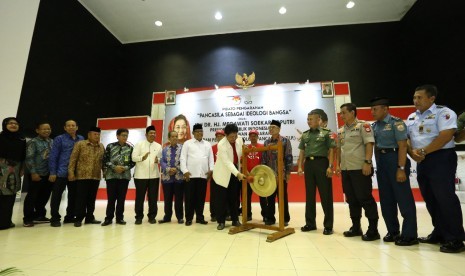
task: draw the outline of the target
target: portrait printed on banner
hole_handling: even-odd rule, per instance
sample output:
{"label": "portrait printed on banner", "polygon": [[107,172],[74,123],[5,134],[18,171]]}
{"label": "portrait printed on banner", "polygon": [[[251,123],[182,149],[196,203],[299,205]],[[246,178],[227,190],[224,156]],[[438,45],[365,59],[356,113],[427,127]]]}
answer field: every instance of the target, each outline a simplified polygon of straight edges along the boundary
{"label": "portrait printed on banner", "polygon": [[176,92],[174,91],[166,91],[165,94],[165,105],[175,105],[176,103]]}
{"label": "portrait printed on banner", "polygon": [[333,82],[322,82],[321,84],[322,96],[323,98],[334,97],[334,87]]}

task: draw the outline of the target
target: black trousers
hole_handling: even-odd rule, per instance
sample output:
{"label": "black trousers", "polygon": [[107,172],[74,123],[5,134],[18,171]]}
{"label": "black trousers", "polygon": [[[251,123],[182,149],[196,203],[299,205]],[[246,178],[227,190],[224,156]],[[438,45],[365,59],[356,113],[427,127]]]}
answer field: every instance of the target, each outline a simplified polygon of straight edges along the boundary
{"label": "black trousers", "polygon": [[217,200],[216,196],[217,192],[216,190],[218,186],[216,183],[213,178],[211,178],[209,184],[210,182],[210,203],[209,207],[211,216],[212,218],[217,217],[216,204],[217,206]]}
{"label": "black trousers", "polygon": [[71,221],[75,219],[76,196],[76,181],[70,181],[65,177],[57,177],[56,181],[52,184],[53,186],[51,200],[50,204],[51,212],[51,221],[61,221],[61,216],[59,212],[60,205],[62,198],[62,194],[67,187],[68,191],[67,197],[68,203],[66,213],[65,220]]}
{"label": "black trousers", "polygon": [[76,180],[76,207],[75,211],[76,215],[76,221],[82,221],[85,217],[85,222],[95,220],[94,214],[96,197],[99,185],[99,180],[87,179],[89,180]]}
{"label": "black trousers", "polygon": [[[123,220],[124,218],[125,203],[127,191],[128,190],[129,180],[125,179],[106,179],[107,189],[107,195],[108,201],[106,210],[106,214],[105,221],[111,221],[116,214],[116,220]],[[115,210],[115,202],[116,204],[116,213]]]}
{"label": "black trousers", "polygon": [[400,233],[400,224],[398,218],[398,208],[403,218],[402,229],[401,233],[404,238],[417,238],[417,223],[416,208],[414,199],[410,184],[409,173],[410,175],[410,162],[408,158],[405,167],[405,171],[407,178],[407,180],[403,182],[397,182],[396,178],[398,161],[398,152],[390,152],[386,153],[379,153],[377,156],[377,177],[382,215],[389,233]]}
{"label": "black trousers", "polygon": [[228,187],[226,188],[217,184],[215,190],[216,191],[215,198],[217,199],[216,202],[217,219],[218,223],[225,223],[225,219],[227,214],[227,210],[229,209],[232,222],[233,221],[238,221],[238,202],[237,197],[239,186],[241,183],[237,178],[237,177],[231,174],[231,175]]}
{"label": "black trousers", "polygon": [[158,211],[158,207],[157,205],[159,185],[159,178],[155,178],[151,179],[134,179],[136,189],[135,212],[136,214],[135,219],[143,219],[144,215],[144,203],[146,195],[148,199],[148,212],[147,217],[150,219],[155,219]]}
{"label": "black trousers", "polygon": [[42,176],[40,181],[30,181],[28,191],[24,201],[23,211],[24,217],[23,219],[24,223],[32,223],[34,219],[46,216],[46,209],[45,207],[49,199],[53,188],[52,183],[48,181],[48,175]]}
{"label": "black trousers", "polygon": [[333,198],[332,183],[332,179],[326,176],[326,171],[329,165],[329,160],[326,158],[319,158],[315,159],[306,159],[304,166],[306,195],[306,206],[305,213],[306,225],[313,227],[316,227],[316,189],[317,187],[320,196],[322,208],[325,215],[323,224],[325,228],[332,229],[334,220]]}
{"label": "black trousers", "polygon": [[465,236],[464,235],[463,220],[460,202],[455,192],[455,174],[457,166],[457,155],[454,149],[443,149],[427,155],[425,159],[417,165],[417,178],[421,192],[426,204],[427,209],[431,217],[434,228],[433,233],[434,236],[441,237],[446,241],[462,240]]}
{"label": "black trousers", "polygon": [[174,195],[175,207],[175,215],[178,220],[183,219],[184,215],[183,207],[184,193],[184,181],[180,182],[168,183],[162,183],[163,190],[164,196],[164,210],[165,214],[164,216],[164,220],[171,220],[173,212],[173,197]]}
{"label": "black trousers", "polygon": [[186,221],[193,221],[194,211],[196,216],[196,220],[199,221],[204,220],[204,216],[203,214],[205,202],[207,180],[203,178],[190,178],[190,181],[185,183],[185,211]]}
{"label": "black trousers", "polygon": [[11,226],[13,209],[16,197],[16,194],[12,195],[0,195],[0,230],[9,229]]}
{"label": "black trousers", "polygon": [[[251,205],[252,189],[250,185],[251,184],[247,184],[247,216],[250,217],[252,216]],[[242,182],[239,182],[238,192],[239,194],[239,206],[242,206]],[[241,213],[243,207],[240,207],[239,210]]]}
{"label": "black trousers", "polygon": [[372,192],[372,183],[371,176],[367,176],[363,175],[362,170],[342,170],[342,181],[343,191],[346,197],[346,201],[349,205],[350,216],[353,221],[360,221],[362,214],[362,207],[365,212],[365,216],[369,219],[378,219],[377,205],[373,197]]}
{"label": "black trousers", "polygon": [[[276,222],[275,214],[276,212],[276,198],[280,199],[279,198],[278,192],[279,188],[278,186],[276,190],[271,196],[267,197],[260,197],[260,203],[262,207],[262,216],[263,216],[265,220],[270,221],[274,223]],[[287,181],[283,180],[284,188],[284,199],[283,197],[284,205],[284,219],[285,223],[290,221],[289,207],[288,202]]]}

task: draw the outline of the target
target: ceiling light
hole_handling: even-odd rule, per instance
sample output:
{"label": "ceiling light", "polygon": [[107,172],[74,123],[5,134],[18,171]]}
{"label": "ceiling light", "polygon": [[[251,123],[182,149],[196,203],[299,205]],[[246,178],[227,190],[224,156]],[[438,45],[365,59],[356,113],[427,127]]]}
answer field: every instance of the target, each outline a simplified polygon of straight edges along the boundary
{"label": "ceiling light", "polygon": [[216,12],[215,15],[215,19],[217,20],[221,20],[223,18],[221,13],[220,12]]}
{"label": "ceiling light", "polygon": [[160,21],[155,21],[155,25],[159,27],[160,27],[164,24]]}
{"label": "ceiling light", "polygon": [[280,8],[279,11],[280,14],[285,14],[287,11],[285,7],[284,6]]}
{"label": "ceiling light", "polygon": [[352,1],[350,1],[346,4],[346,8],[348,8],[349,9],[354,7],[355,5],[356,4]]}

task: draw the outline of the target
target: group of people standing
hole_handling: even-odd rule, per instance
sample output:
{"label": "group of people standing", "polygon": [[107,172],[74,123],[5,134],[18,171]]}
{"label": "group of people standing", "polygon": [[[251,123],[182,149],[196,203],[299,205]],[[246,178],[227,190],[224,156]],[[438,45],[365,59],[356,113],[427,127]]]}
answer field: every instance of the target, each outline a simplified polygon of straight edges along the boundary
{"label": "group of people standing", "polygon": [[[373,125],[357,119],[357,109],[354,103],[346,103],[340,106],[340,115],[344,125],[338,129],[337,136],[331,134],[325,127],[326,114],[322,110],[316,109],[310,112],[307,119],[310,129],[302,134],[299,150],[298,174],[305,172],[306,202],[306,225],[300,229],[304,232],[316,230],[315,189],[318,188],[325,217],[323,234],[328,235],[333,234],[333,211],[332,190],[330,177],[335,173],[342,176],[342,184],[352,222],[350,229],[342,233],[346,237],[360,236],[365,241],[373,241],[381,238],[378,229],[378,217],[377,205],[372,194],[372,177],[375,173],[372,162],[373,153],[376,161],[376,175],[378,183],[381,210],[388,232],[382,239],[386,242],[393,242],[399,246],[411,246],[419,243],[441,244],[440,251],[447,253],[457,253],[465,250],[463,242],[465,236],[460,202],[455,192],[455,178],[457,166],[457,155],[454,148],[456,143],[465,140],[465,113],[461,114],[458,119],[456,113],[447,107],[434,104],[438,94],[436,86],[424,85],[416,88],[413,98],[416,111],[409,116],[406,124],[402,119],[392,116],[389,112],[389,100],[385,98],[374,98],[371,102],[371,112],[375,121]],[[416,208],[409,178],[411,165],[407,154],[417,162],[417,179],[434,227],[433,232],[426,237],[418,238]],[[362,208],[368,220],[368,229],[364,234],[361,227]],[[398,217],[398,209],[403,217],[403,222],[401,227]],[[334,168],[333,159],[336,159]]]}
{"label": "group of people standing", "polygon": [[[62,223],[74,223],[75,228],[87,224],[111,225],[116,216],[116,223],[124,226],[124,205],[132,170],[135,166],[134,181],[136,189],[135,212],[135,224],[141,225],[144,217],[144,200],[148,197],[148,223],[156,224],[159,181],[163,184],[164,202],[164,216],[158,223],[170,223],[173,215],[173,197],[176,220],[179,224],[192,225],[195,213],[195,222],[205,225],[204,209],[208,180],[211,184],[211,220],[218,222],[217,230],[224,230],[226,221],[229,216],[233,226],[239,226],[239,202],[241,182],[247,175],[242,173],[240,160],[244,139],[238,135],[239,130],[236,124],[229,124],[215,134],[218,143],[213,146],[203,138],[202,124],[195,124],[192,130],[193,138],[180,141],[178,128],[189,131],[186,118],[172,119],[173,130],[168,133],[168,142],[164,147],[155,141],[156,130],[154,126],[146,127],[146,139],[133,146],[127,142],[129,130],[123,128],[116,131],[117,141],[104,147],[100,141],[100,128],[92,127],[88,130],[87,139],[77,134],[78,126],[74,120],[65,121],[65,133],[52,140],[50,123],[42,122],[35,127],[38,136],[27,142],[20,133],[18,121],[13,117],[3,120],[0,136],[0,230],[14,227],[11,218],[16,192],[20,190],[21,179],[25,167],[31,180],[24,204],[23,226],[32,227],[35,223],[48,222],[54,227],[61,226],[60,204],[63,191],[68,188],[68,206]],[[464,129],[465,113],[458,118],[455,112],[446,107],[435,104],[438,89],[430,84],[415,89],[413,101],[417,110],[408,117],[407,123],[389,113],[389,99],[377,97],[371,101],[371,111],[375,122],[371,124],[357,119],[357,109],[354,103],[345,103],[340,108],[340,115],[344,124],[335,134],[326,128],[328,119],[326,112],[318,108],[308,113],[307,122],[310,129],[302,133],[299,144],[298,175],[305,174],[306,203],[304,232],[316,230],[316,189],[318,188],[324,213],[323,234],[333,235],[334,212],[331,176],[342,175],[343,190],[348,204],[352,226],[342,234],[346,237],[361,236],[363,241],[379,240],[377,205],[372,195],[373,155],[375,155],[381,210],[388,232],[382,239],[400,246],[411,246],[419,243],[441,243],[440,252],[455,253],[465,250],[462,213],[460,203],[455,193],[455,176],[457,165],[454,140],[459,142],[465,139]],[[269,125],[269,136],[263,144],[258,143],[259,134],[257,130],[249,130],[250,147],[258,148],[282,142],[283,149],[284,201],[284,224],[288,226],[290,219],[287,191],[287,185],[293,165],[292,147],[289,139],[280,134],[281,123],[273,119]],[[410,165],[408,155],[417,162],[418,183],[434,226],[433,232],[425,238],[418,238],[416,210],[409,179]],[[277,151],[251,152],[247,156],[247,173],[257,165],[267,165],[278,175]],[[94,216],[95,202],[102,171],[107,184],[108,203],[104,222],[98,221]],[[276,224],[276,202],[277,190],[272,195],[260,198],[261,214],[266,225]],[[247,196],[247,220],[252,220],[251,203],[252,191],[248,185]],[[361,226],[362,208],[368,220],[368,230],[364,233]],[[51,218],[47,219],[45,207],[50,197]],[[398,218],[398,208],[403,218],[402,227]]]}

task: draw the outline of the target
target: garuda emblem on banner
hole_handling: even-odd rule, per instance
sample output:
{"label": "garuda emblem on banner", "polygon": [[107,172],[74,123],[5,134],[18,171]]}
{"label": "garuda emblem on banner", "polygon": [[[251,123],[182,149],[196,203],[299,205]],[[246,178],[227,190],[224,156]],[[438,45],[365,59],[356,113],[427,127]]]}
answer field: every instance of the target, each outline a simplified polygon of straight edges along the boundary
{"label": "garuda emblem on banner", "polygon": [[254,86],[255,77],[255,73],[254,72],[248,76],[246,75],[248,74],[243,73],[242,76],[237,73],[236,73],[235,77],[236,81],[236,86],[244,89]]}

